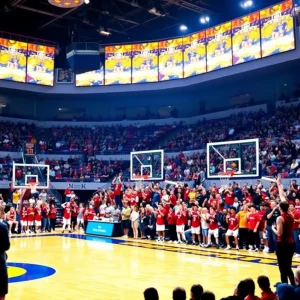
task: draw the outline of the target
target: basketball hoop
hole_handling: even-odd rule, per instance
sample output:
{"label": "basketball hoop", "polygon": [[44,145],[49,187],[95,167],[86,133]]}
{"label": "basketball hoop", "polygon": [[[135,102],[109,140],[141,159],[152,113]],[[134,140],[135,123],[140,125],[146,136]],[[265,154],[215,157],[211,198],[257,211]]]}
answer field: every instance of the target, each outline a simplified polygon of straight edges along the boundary
{"label": "basketball hoop", "polygon": [[31,191],[31,193],[36,193],[37,191],[38,182],[28,182],[27,184],[29,187]]}
{"label": "basketball hoop", "polygon": [[133,174],[133,177],[135,185],[136,190],[140,190],[143,186],[144,180],[146,180],[150,177],[147,175],[137,175]]}
{"label": "basketball hoop", "polygon": [[229,184],[231,177],[232,177],[237,173],[234,171],[227,171],[225,172],[218,172],[218,175],[221,182],[222,186],[227,186],[228,188]]}

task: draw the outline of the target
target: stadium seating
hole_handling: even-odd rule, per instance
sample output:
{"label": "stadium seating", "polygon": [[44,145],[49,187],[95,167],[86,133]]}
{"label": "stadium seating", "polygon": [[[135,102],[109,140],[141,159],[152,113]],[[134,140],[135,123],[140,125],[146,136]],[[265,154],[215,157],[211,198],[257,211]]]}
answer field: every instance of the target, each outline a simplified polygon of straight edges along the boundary
{"label": "stadium seating", "polygon": [[[194,174],[206,168],[206,154],[204,150],[207,142],[248,139],[260,137],[260,151],[262,166],[262,174],[266,176],[281,173],[284,178],[291,177],[300,177],[300,126],[300,106],[289,108],[280,107],[269,115],[261,111],[234,115],[227,118],[212,120],[206,120],[194,125],[174,125],[156,126],[155,123],[145,126],[137,124],[126,127],[119,126],[69,127],[36,128],[35,125],[17,124],[6,122],[0,122],[1,133],[0,150],[5,151],[20,151],[21,146],[24,141],[37,139],[38,147],[41,153],[52,154],[67,154],[71,156],[67,159],[46,159],[45,162],[51,166],[51,181],[108,181],[118,172],[128,170],[129,162],[112,158],[112,161],[96,159],[97,154],[107,155],[122,154],[127,154],[134,150],[138,151],[156,148],[162,148],[168,153],[186,152],[179,156],[171,153],[166,155],[165,164],[167,177],[176,180],[187,180],[193,178]],[[2,158],[1,171],[0,175],[2,179],[9,179],[11,175],[11,168],[12,159],[8,156]]]}

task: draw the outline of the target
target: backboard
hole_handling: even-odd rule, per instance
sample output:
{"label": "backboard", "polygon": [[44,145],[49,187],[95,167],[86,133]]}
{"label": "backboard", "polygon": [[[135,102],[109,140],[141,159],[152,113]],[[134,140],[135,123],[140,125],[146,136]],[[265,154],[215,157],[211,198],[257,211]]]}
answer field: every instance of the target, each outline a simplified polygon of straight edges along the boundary
{"label": "backboard", "polygon": [[147,175],[144,181],[164,180],[164,150],[151,150],[149,151],[139,151],[130,153],[130,179],[135,181],[135,176]]}
{"label": "backboard", "polygon": [[37,183],[36,189],[48,189],[50,184],[49,176],[49,172],[50,170],[48,165],[36,164],[31,164],[13,163],[12,184],[13,188],[17,188],[28,189],[30,188],[30,184],[34,182]]}
{"label": "backboard", "polygon": [[207,143],[207,178],[221,178],[217,173],[221,172],[235,171],[234,178],[256,178],[260,176],[259,163],[259,139],[249,139],[247,140]]}

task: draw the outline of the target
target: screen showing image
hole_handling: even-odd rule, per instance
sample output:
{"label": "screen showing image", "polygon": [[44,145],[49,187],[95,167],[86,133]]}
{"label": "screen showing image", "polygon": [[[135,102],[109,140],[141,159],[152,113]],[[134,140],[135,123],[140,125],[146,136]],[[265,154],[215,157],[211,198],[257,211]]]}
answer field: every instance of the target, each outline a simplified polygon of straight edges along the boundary
{"label": "screen showing image", "polygon": [[284,52],[295,49],[294,23],[293,18],[293,0],[287,1],[260,11],[261,27],[262,53],[262,57],[264,57]]}
{"label": "screen showing image", "polygon": [[205,73],[206,71],[206,38],[205,31],[202,31],[183,38],[184,60],[184,78]]}
{"label": "screen showing image", "polygon": [[231,22],[229,22],[206,30],[207,50],[207,72],[212,71],[228,67],[232,65],[232,56],[231,33]]}
{"label": "screen showing image", "polygon": [[36,84],[42,85],[53,86],[54,76],[54,66],[55,48],[41,45],[32,44],[28,44],[28,52],[27,69],[26,82]]}
{"label": "screen showing image", "polygon": [[101,69],[84,73],[76,75],[76,85],[77,87],[96,86],[100,86],[104,84],[104,72],[102,67]]}
{"label": "screen showing image", "polygon": [[238,19],[232,21],[232,37],[233,59],[233,64],[235,65],[246,62],[261,58],[260,30],[260,19],[259,12],[256,12]]}
{"label": "screen showing image", "polygon": [[177,39],[169,40],[159,42],[159,81],[173,80],[176,79],[183,78],[183,61],[182,42],[182,38]]}
{"label": "screen showing image", "polygon": [[27,43],[6,39],[0,37],[0,79],[19,82],[25,82],[26,74],[26,70],[27,48]]}
{"label": "screen showing image", "polygon": [[109,46],[105,47],[105,85],[109,85],[130,84],[131,82],[131,65],[132,45],[116,45],[114,46]]}
{"label": "screen showing image", "polygon": [[137,44],[132,45],[132,83],[156,82],[158,81],[158,42],[149,43]]}

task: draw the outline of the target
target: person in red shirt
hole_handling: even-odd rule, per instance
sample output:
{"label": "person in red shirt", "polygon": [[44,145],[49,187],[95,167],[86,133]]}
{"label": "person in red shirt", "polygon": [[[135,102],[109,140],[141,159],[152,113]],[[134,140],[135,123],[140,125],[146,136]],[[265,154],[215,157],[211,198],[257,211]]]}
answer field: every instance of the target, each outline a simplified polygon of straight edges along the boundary
{"label": "person in red shirt", "polygon": [[208,239],[208,243],[206,246],[206,248],[211,247],[212,244],[211,239],[212,234],[215,238],[217,250],[219,247],[219,231],[217,218],[216,211],[213,207],[210,207],[209,220],[209,226]]}
{"label": "person in red shirt", "polygon": [[63,234],[65,230],[67,227],[70,234],[71,232],[71,227],[70,229],[71,221],[71,209],[70,202],[66,202],[62,204],[63,210],[64,210],[63,215],[63,228],[62,232]]}
{"label": "person in red shirt", "polygon": [[68,186],[64,193],[65,195],[65,201],[68,202],[69,202],[71,198],[70,195],[72,191],[71,190],[69,186]]}
{"label": "person in red shirt", "polygon": [[121,174],[117,175],[112,182],[112,184],[114,188],[114,198],[116,205],[120,208],[122,208],[122,204],[121,197],[123,184],[121,180]]}
{"label": "person in red shirt", "polygon": [[158,236],[157,242],[158,241],[164,241],[165,233],[165,222],[164,215],[165,217],[165,212],[161,204],[158,204],[158,207],[156,211],[155,210],[156,225],[156,229]]}
{"label": "person in red shirt", "polygon": [[259,252],[260,242],[258,230],[258,227],[260,223],[260,217],[257,213],[256,207],[253,205],[251,205],[249,206],[250,212],[247,216],[248,225],[249,233],[249,250],[253,250],[254,248],[255,252]]}
{"label": "person in red shirt", "polygon": [[54,204],[52,204],[50,208],[50,214],[49,212],[50,222],[50,230],[51,230],[55,231],[56,219],[57,213],[57,209],[56,209]]}
{"label": "person in red shirt", "polygon": [[31,234],[33,232],[34,218],[35,211],[32,204],[30,204],[27,210],[28,220],[28,233]]}
{"label": "person in red shirt", "polygon": [[227,209],[232,207],[234,203],[234,192],[233,194],[232,188],[227,188],[227,190],[226,188],[224,192],[225,198],[225,208]]}
{"label": "person in red shirt", "polygon": [[239,250],[238,241],[238,233],[239,231],[238,226],[238,222],[236,214],[236,210],[233,206],[230,210],[229,214],[226,217],[226,222],[228,225],[228,229],[225,235],[227,245],[226,250],[232,249],[231,248],[229,238],[231,236],[235,237],[234,238],[235,243],[236,247],[236,250]]}
{"label": "person in red shirt", "polygon": [[260,210],[257,212],[260,218],[260,223],[258,229],[260,241],[261,239],[263,240],[264,248],[263,252],[269,253],[267,252],[269,251],[268,244],[267,232],[266,227],[267,223],[265,219],[265,217],[266,211],[268,207],[266,203],[261,203],[260,206]]}
{"label": "person in red shirt", "polygon": [[255,284],[253,280],[249,278],[244,280],[246,284],[248,292],[247,298],[246,296],[244,299],[245,300],[262,300],[259,297],[255,296]]}
{"label": "person in red shirt", "polygon": [[290,204],[289,206],[289,210],[292,215],[293,213],[294,218],[293,227],[292,226],[293,234],[294,241],[296,245],[295,254],[296,252],[295,257],[300,257],[300,243],[299,236],[300,218],[300,211],[295,210],[295,206],[294,204]]}
{"label": "person in red shirt", "polygon": [[98,193],[97,193],[93,196],[92,200],[94,204],[94,208],[97,215],[99,212],[99,208],[101,204],[102,200],[102,199]]}
{"label": "person in red shirt", "polygon": [[20,214],[21,226],[21,231],[23,234],[27,232],[28,224],[28,217],[27,210],[25,206],[23,206]]}
{"label": "person in red shirt", "polygon": [[183,205],[181,204],[180,203],[178,211],[175,213],[176,221],[176,225],[177,239],[176,243],[182,243],[181,239],[185,242],[186,242],[185,233],[184,235],[185,219],[185,213],[183,209]]}
{"label": "person in red shirt", "polygon": [[35,225],[35,231],[37,234],[37,231],[41,232],[41,227],[42,211],[40,203],[39,205],[38,203],[35,209],[34,221]]}
{"label": "person in red shirt", "polygon": [[270,287],[270,282],[268,277],[264,276],[259,276],[257,280],[259,287],[262,291],[260,299],[263,300],[273,300],[277,297],[276,296],[274,292],[273,293]]}
{"label": "person in red shirt", "polygon": [[170,198],[169,196],[170,204],[173,208],[176,204],[176,200],[177,201],[176,197],[174,193],[174,190],[171,190],[170,193]]}
{"label": "person in red shirt", "polygon": [[93,207],[93,205],[89,205],[89,208],[87,210],[87,220],[89,221],[94,220],[94,219],[96,215],[95,211]]}
{"label": "person in red shirt", "polygon": [[169,236],[169,243],[174,242],[177,240],[176,229],[176,218],[175,213],[171,207],[170,206],[169,211],[167,217],[168,226]]}
{"label": "person in red shirt", "polygon": [[[199,209],[197,205],[193,205],[190,212],[191,221],[191,225],[192,241],[193,241],[192,244],[195,245],[199,245],[201,244],[200,233],[200,222],[201,224],[200,217],[200,213]],[[197,239],[198,243],[196,243],[196,237],[197,235]]]}

